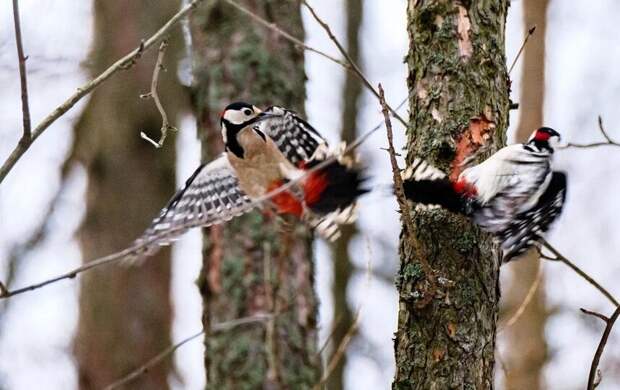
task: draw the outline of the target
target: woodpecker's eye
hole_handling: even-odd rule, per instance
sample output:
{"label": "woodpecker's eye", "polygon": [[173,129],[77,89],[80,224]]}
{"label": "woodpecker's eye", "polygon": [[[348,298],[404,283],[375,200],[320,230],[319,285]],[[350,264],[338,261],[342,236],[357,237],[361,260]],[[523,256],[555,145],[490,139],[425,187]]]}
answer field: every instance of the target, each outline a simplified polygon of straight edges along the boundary
{"label": "woodpecker's eye", "polygon": [[247,108],[245,109],[243,109],[243,113],[247,116],[250,116],[252,114],[252,110],[251,110]]}

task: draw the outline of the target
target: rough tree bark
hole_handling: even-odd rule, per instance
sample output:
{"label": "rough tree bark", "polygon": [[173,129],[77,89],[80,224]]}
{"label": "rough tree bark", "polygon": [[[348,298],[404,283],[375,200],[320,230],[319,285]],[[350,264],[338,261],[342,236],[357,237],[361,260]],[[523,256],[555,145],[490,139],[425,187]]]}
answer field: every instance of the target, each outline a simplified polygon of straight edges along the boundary
{"label": "rough tree bark", "polygon": [[[399,295],[399,317],[395,341],[396,369],[393,389],[489,389],[493,387],[494,354],[498,298],[498,273],[499,257],[489,237],[483,234],[466,219],[439,209],[417,210],[414,215],[415,232],[402,231],[400,245],[401,264],[397,279]],[[454,175],[458,174],[459,164],[467,156],[478,151],[477,161],[503,145],[508,119],[508,82],[504,52],[504,31],[508,2],[500,0],[460,1],[456,0],[408,0],[408,30],[410,38],[410,49],[406,59],[409,69],[408,83],[410,92],[411,127],[407,134],[407,162],[418,156]],[[418,262],[423,255],[436,271],[440,286],[433,299],[425,307],[419,307],[423,297],[430,293],[426,287],[426,276]],[[410,233],[415,234],[423,253],[417,253],[412,245]]]}
{"label": "rough tree bark", "polygon": [[[150,100],[140,100],[139,95],[149,91],[156,53],[147,55],[131,70],[100,87],[93,95],[75,127],[77,159],[84,164],[88,174],[87,211],[79,235],[84,259],[92,259],[124,248],[145,229],[174,191],[174,138],[169,138],[164,148],[157,150],[138,136],[141,130],[157,138],[162,119]],[[164,250],[139,268],[107,267],[87,273],[81,279],[79,322],[74,348],[79,372],[80,389],[100,389],[139,366],[169,345],[171,321],[169,250]],[[94,2],[95,22],[95,40],[89,70],[94,76],[115,60],[139,45],[140,40],[157,29],[177,10],[178,1],[163,2],[107,0]],[[160,75],[159,92],[172,122],[185,95],[176,81],[175,66],[180,39],[171,42],[166,57],[167,72]],[[131,389],[166,389],[171,366],[169,361],[154,368],[132,384]]]}
{"label": "rough tree bark", "polygon": [[[334,275],[332,291],[334,301],[333,320],[332,352],[339,345],[352,325],[353,319],[353,314],[347,298],[347,292],[350,280],[354,270],[349,253],[349,248],[352,239],[357,233],[356,224],[344,225],[341,229],[342,235],[335,243],[333,247],[333,259]],[[358,105],[362,90],[362,85],[358,78],[351,72],[346,72],[343,94],[343,105],[341,139],[349,143],[355,140],[357,132]],[[363,15],[363,7],[362,0],[349,0],[345,1],[346,16],[347,50],[354,62],[360,64],[360,57],[359,33]],[[345,388],[345,372],[347,357],[345,352],[334,369],[327,384],[327,388],[331,390],[341,390]]]}
{"label": "rough tree bark", "polygon": [[[207,373],[207,387],[214,389],[298,389],[309,388],[319,381],[320,363],[316,346],[316,324],[317,302],[313,288],[314,274],[311,249],[311,234],[296,222],[285,222],[257,211],[226,224],[207,229],[204,235],[203,269],[198,284],[203,296],[203,324],[207,330],[211,324],[260,313],[278,313],[277,320],[264,326],[255,325],[216,335],[205,335],[205,365]],[[228,103],[243,100],[263,108],[271,104],[283,105],[304,114],[305,80],[303,53],[278,35],[255,24],[240,12],[224,2],[211,3],[192,17],[194,72],[193,96],[197,114],[199,134],[203,142],[203,158],[206,162],[222,151],[219,114]],[[304,34],[300,12],[300,3],[296,1],[240,1],[244,5],[302,40]]]}
{"label": "rough tree bark", "polygon": [[[544,388],[542,372],[547,359],[547,346],[544,333],[548,313],[545,303],[544,278],[540,283],[530,302],[514,325],[506,329],[505,335],[507,342],[504,356],[506,371],[506,390],[529,389],[534,390]],[[548,0],[525,0],[523,4],[524,14],[523,21],[526,29],[534,25],[537,26],[535,35],[530,38],[524,51],[521,86],[519,126],[517,132],[517,141],[522,142],[526,140],[534,129],[543,125],[545,54],[546,15],[548,4]],[[504,298],[504,311],[510,316],[521,304],[538,275],[538,269],[542,266],[535,251],[531,251],[523,259],[511,265],[511,279]]]}

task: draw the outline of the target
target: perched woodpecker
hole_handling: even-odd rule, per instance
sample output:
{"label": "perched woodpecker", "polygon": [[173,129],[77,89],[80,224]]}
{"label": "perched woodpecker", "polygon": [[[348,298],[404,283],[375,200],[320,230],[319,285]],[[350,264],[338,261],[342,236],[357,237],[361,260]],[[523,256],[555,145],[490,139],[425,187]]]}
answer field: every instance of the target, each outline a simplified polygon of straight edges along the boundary
{"label": "perched woodpecker", "polygon": [[524,252],[539,241],[562,210],[566,195],[567,180],[565,173],[551,170],[551,162],[554,150],[549,141],[553,138],[560,138],[559,132],[547,127],[541,127],[533,132],[527,143],[506,146],[481,163],[464,169],[456,179],[451,179],[443,172],[431,166],[427,162],[417,159],[404,173],[404,187],[407,198],[414,202],[427,205],[437,205],[469,217],[484,230],[494,235],[500,243],[504,253],[504,261],[508,261]]}
{"label": "perched woodpecker", "polygon": [[[221,131],[225,146],[224,153],[209,163],[200,166],[173,197],[136,244],[147,243],[146,252],[152,252],[162,245],[166,245],[191,227],[217,224],[227,221],[252,209],[255,201],[290,181],[297,180],[291,187],[273,196],[265,203],[279,214],[293,214],[312,227],[325,238],[334,239],[338,233],[338,224],[351,222],[354,216],[354,207],[357,197],[366,192],[362,185],[363,179],[360,169],[356,167],[352,158],[344,156],[340,151],[329,150],[325,139],[311,126],[292,111],[274,105],[264,111],[248,103],[236,102],[227,106],[220,116]],[[306,171],[333,156],[333,161],[303,177]]]}

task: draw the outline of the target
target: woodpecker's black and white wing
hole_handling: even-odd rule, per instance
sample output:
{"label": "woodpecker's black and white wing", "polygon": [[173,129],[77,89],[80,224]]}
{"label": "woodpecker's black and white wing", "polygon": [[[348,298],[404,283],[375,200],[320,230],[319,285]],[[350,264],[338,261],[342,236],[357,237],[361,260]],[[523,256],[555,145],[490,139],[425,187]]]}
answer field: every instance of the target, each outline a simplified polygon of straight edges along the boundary
{"label": "woodpecker's black and white wing", "polygon": [[293,165],[297,166],[302,162],[306,162],[311,160],[316,157],[317,149],[326,150],[327,142],[318,131],[292,111],[276,106],[272,106],[264,111],[271,116],[269,118],[261,121],[256,124],[258,130],[262,132],[272,139],[280,151]]}
{"label": "woodpecker's black and white wing", "polygon": [[239,187],[238,179],[226,156],[222,154],[219,158],[207,164],[201,165],[186,182],[183,188],[176,193],[147,230],[136,242],[137,245],[146,244],[145,256],[155,251],[161,246],[168,245],[179,236],[192,227],[200,226],[204,227],[224,222],[249,211],[251,207],[251,201]]}
{"label": "woodpecker's black and white wing", "polygon": [[516,215],[504,229],[496,234],[504,251],[504,261],[508,261],[524,252],[531,246],[540,241],[542,234],[548,230],[551,224],[561,213],[566,197],[567,182],[566,175],[560,172],[553,172],[550,181],[542,195],[538,199],[537,203],[531,208]]}

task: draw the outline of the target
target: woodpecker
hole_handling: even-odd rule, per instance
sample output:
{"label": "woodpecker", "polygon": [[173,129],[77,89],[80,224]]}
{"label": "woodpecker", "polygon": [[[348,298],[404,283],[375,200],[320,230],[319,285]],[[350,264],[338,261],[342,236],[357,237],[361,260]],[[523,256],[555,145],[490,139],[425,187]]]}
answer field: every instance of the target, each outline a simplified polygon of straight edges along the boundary
{"label": "woodpecker", "polygon": [[[338,224],[353,222],[356,198],[368,191],[362,187],[364,177],[352,158],[344,155],[343,150],[330,150],[324,138],[309,124],[292,111],[274,105],[263,111],[253,105],[243,102],[235,102],[227,106],[220,116],[221,132],[225,147],[225,152],[211,162],[200,166],[173,197],[136,244],[145,244],[147,254],[151,254],[160,246],[168,244],[191,227],[200,226],[204,227],[225,222],[250,210],[259,205],[256,201],[285,184],[295,180],[293,185],[272,197],[266,202],[268,207],[280,214],[292,214],[315,229],[322,236],[331,240],[338,236]],[[307,171],[321,163],[325,165],[305,175]]]}
{"label": "woodpecker", "polygon": [[492,234],[499,242],[504,253],[503,260],[507,262],[523,253],[532,246],[538,243],[551,224],[560,214],[566,197],[567,179],[565,173],[551,170],[551,163],[554,150],[550,142],[551,139],[560,139],[560,134],[551,128],[541,127],[534,131],[526,143],[510,145],[501,149],[480,164],[466,168],[454,179],[450,179],[448,175],[424,161],[418,159],[403,173],[405,196],[412,201],[425,205],[435,205],[469,217],[484,230]]}

